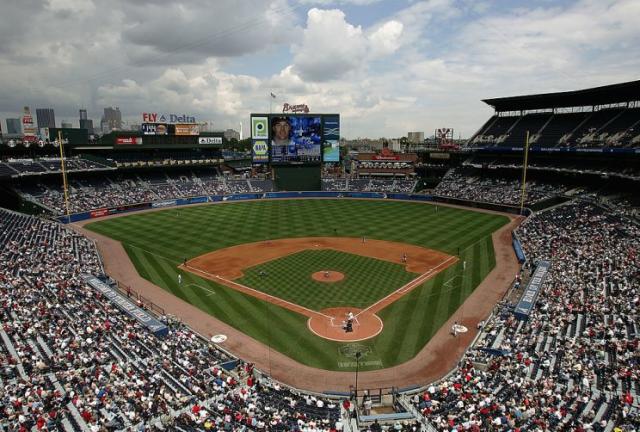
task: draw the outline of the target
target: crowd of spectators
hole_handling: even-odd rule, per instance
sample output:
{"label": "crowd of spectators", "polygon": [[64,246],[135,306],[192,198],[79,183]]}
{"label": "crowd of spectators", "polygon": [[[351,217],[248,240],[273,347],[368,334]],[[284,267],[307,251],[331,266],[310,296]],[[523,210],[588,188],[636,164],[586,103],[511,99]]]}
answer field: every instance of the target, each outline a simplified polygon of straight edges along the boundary
{"label": "crowd of spectators", "polygon": [[[340,424],[340,407],[338,401],[297,393],[268,380],[258,380],[251,365],[234,360],[183,325],[166,317],[160,317],[169,327],[169,334],[163,338],[157,338],[83,281],[82,274],[102,275],[101,264],[92,242],[56,223],[10,212],[0,209],[0,389],[0,429],[14,431],[143,431],[165,430],[286,431],[330,431]],[[224,367],[230,360],[235,367],[229,371]]]}
{"label": "crowd of spectators", "polygon": [[347,191],[370,192],[384,192],[411,193],[415,188],[417,181],[413,179],[375,178],[362,178],[358,179],[340,178],[322,178],[322,191]]}
{"label": "crowd of spectators", "polygon": [[[482,177],[474,175],[469,175],[460,169],[453,169],[448,171],[434,190],[434,195],[474,201],[478,201],[502,204],[516,205],[520,204],[522,193],[521,181],[517,180],[491,177]],[[532,204],[547,199],[564,192],[566,188],[557,184],[547,184],[532,180],[527,181],[525,203]]]}
{"label": "crowd of spectators", "polygon": [[[142,173],[133,177],[121,178],[113,176],[94,179],[90,182],[76,181],[71,180],[68,192],[70,214],[107,207],[113,207],[131,204],[197,196],[212,195],[225,195],[252,192],[265,192],[273,189],[271,180],[260,180],[246,179],[236,180],[228,179],[222,176],[212,178],[202,179],[196,176],[173,179],[166,176],[147,178]],[[64,193],[61,186],[50,184],[41,184],[39,188],[22,189],[21,193],[29,199],[36,201],[58,214],[65,214]]]}
{"label": "crowd of spectators", "polygon": [[[611,431],[636,431],[640,426],[640,263],[637,254],[640,250],[640,226],[628,223],[619,213],[609,211],[590,201],[575,201],[532,216],[518,230],[527,258],[522,274],[522,287],[515,289],[515,300],[502,302],[487,323],[479,323],[483,328],[477,343],[469,350],[457,368],[448,377],[412,397],[413,404],[437,430],[505,431],[534,430]],[[522,293],[526,280],[538,260],[551,261],[550,275],[543,285],[535,307],[528,320],[518,320],[514,314],[514,303]]]}

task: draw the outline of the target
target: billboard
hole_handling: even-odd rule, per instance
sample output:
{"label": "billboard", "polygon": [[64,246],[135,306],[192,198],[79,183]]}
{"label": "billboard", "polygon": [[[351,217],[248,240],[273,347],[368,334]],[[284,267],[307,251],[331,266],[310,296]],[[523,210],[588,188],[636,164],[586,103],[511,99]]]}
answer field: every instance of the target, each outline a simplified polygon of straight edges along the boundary
{"label": "billboard", "polygon": [[178,136],[198,136],[199,134],[199,125],[197,124],[175,124],[175,135]]}
{"label": "billboard", "polygon": [[161,123],[143,123],[141,126],[141,130],[144,135],[168,135],[168,125]]}
{"label": "billboard", "polygon": [[141,145],[142,143],[142,137],[116,137],[115,140],[115,144],[118,145]]}
{"label": "billboard", "polygon": [[251,117],[251,123],[252,139],[268,140],[268,123],[269,125],[268,117],[264,116],[265,117]]}
{"label": "billboard", "polygon": [[323,139],[324,143],[323,148],[323,162],[340,162],[340,156],[339,142],[340,136],[340,125],[339,116],[325,116],[323,124]]}
{"label": "billboard", "polygon": [[[251,114],[251,130],[253,162],[257,163],[296,164],[331,162],[340,162],[340,118],[339,114],[286,114]],[[267,147],[265,154],[265,143]]]}
{"label": "billboard", "polygon": [[269,148],[267,140],[252,140],[252,155],[253,163],[269,163]]}
{"label": "billboard", "polygon": [[37,142],[37,130],[34,124],[32,114],[31,116],[29,107],[24,106],[24,114],[22,118],[22,122],[23,140],[25,142]]}
{"label": "billboard", "polygon": [[205,145],[222,145],[223,141],[223,137],[199,137],[198,140],[198,144]]}

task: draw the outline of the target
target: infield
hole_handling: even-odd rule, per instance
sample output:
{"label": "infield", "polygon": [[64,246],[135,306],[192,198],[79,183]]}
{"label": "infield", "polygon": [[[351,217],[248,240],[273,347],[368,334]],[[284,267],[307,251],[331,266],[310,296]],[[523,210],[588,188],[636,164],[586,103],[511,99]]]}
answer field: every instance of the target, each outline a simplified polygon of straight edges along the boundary
{"label": "infield", "polygon": [[[325,200],[279,200],[214,205],[166,210],[153,213],[131,215],[90,224],[87,228],[120,240],[140,275],[157,285],[289,357],[308,365],[329,370],[353,370],[353,359],[342,354],[346,344],[319,338],[308,328],[308,317],[236,290],[202,276],[179,270],[184,258],[192,259],[207,253],[248,243],[263,242],[300,237],[336,237],[396,242],[432,250],[460,258],[457,262],[425,281],[420,281],[413,290],[376,313],[385,325],[377,336],[359,343],[367,348],[367,362],[360,365],[361,370],[384,368],[410,360],[449,318],[489,272],[495,263],[491,234],[508,221],[507,217],[454,208],[436,207],[428,204],[387,201]],[[362,310],[371,305],[373,300],[359,295],[350,306]],[[344,281],[321,285],[323,291],[351,280],[348,272]],[[407,272],[399,263],[387,263],[397,266],[410,280],[420,274]],[[332,264],[320,264],[314,271],[329,269],[343,272]],[[243,279],[257,276],[251,272],[260,270],[245,267]],[[404,285],[405,280],[394,280],[390,289]],[[177,283],[178,273],[184,274],[182,286]],[[313,282],[311,273],[306,273],[305,281]],[[290,285],[285,277],[280,283]],[[400,259],[400,254],[394,253],[395,260]],[[265,261],[257,267],[271,264]],[[350,254],[355,258],[367,258]]]}

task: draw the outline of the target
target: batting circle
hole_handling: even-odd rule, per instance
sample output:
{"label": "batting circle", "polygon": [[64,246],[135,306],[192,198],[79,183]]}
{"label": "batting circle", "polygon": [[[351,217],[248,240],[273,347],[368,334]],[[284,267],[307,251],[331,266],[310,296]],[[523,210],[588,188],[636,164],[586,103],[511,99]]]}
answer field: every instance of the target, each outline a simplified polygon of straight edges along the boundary
{"label": "batting circle", "polygon": [[[383,321],[375,314],[366,310],[361,310],[357,308],[340,307],[338,308],[330,308],[322,310],[319,314],[312,316],[308,321],[308,326],[311,331],[318,336],[329,340],[343,342],[353,342],[360,341],[372,338],[378,335],[383,330]],[[344,328],[349,312],[353,313],[352,328],[352,332],[346,332]]]}

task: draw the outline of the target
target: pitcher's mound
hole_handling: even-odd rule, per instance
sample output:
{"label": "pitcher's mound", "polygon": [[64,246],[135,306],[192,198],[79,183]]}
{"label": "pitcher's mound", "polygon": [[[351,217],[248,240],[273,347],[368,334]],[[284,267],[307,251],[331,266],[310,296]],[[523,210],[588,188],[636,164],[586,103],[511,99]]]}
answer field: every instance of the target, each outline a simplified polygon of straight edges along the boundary
{"label": "pitcher's mound", "polygon": [[326,282],[328,283],[333,282],[337,282],[344,279],[345,275],[343,273],[335,271],[326,270],[324,271],[320,271],[316,272],[311,275],[312,279],[321,282]]}
{"label": "pitcher's mound", "polygon": [[[308,328],[315,334],[329,340],[345,342],[353,342],[368,339],[376,336],[383,330],[383,321],[376,315],[368,311],[362,311],[356,308],[339,307],[326,309],[315,315],[308,320]],[[352,323],[352,331],[348,332],[344,330],[350,311],[353,316]]]}

